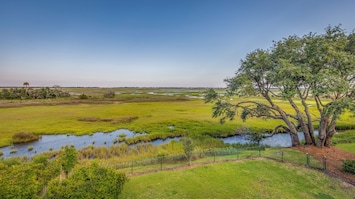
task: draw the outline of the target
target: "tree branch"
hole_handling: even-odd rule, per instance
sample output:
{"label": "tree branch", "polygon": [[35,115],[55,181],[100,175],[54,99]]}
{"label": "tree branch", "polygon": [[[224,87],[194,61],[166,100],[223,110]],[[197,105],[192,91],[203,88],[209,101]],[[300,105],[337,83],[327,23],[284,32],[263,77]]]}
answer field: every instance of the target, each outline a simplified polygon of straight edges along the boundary
{"label": "tree branch", "polygon": [[275,127],[271,133],[271,134],[268,135],[263,138],[271,137],[276,134],[277,134],[278,130],[282,128],[283,129],[285,130],[283,131],[289,132],[290,130],[290,129],[283,125],[279,125]]}

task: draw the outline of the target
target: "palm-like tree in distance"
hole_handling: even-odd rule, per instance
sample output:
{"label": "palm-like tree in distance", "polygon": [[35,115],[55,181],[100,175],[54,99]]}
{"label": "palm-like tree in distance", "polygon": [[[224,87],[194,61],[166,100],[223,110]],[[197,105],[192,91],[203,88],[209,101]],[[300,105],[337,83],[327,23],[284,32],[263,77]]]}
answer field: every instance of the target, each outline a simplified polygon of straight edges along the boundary
{"label": "palm-like tree in distance", "polygon": [[29,86],[29,82],[25,82],[24,81],[23,86],[27,88]]}

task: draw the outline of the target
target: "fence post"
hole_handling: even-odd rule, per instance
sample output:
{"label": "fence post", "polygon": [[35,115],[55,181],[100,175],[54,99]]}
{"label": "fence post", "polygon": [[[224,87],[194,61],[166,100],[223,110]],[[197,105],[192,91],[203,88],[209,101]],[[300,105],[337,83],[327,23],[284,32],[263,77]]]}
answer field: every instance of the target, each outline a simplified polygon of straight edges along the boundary
{"label": "fence post", "polygon": [[163,156],[161,157],[160,158],[161,170],[163,170]]}
{"label": "fence post", "polygon": [[327,159],[324,155],[323,157],[323,170],[326,170],[326,163]]}
{"label": "fence post", "polygon": [[284,153],[285,152],[281,151],[281,161],[284,162]]}
{"label": "fence post", "polygon": [[310,154],[306,153],[306,166],[309,167],[310,166],[310,162],[309,155]]}
{"label": "fence post", "polygon": [[214,163],[216,160],[216,151],[214,151]]}

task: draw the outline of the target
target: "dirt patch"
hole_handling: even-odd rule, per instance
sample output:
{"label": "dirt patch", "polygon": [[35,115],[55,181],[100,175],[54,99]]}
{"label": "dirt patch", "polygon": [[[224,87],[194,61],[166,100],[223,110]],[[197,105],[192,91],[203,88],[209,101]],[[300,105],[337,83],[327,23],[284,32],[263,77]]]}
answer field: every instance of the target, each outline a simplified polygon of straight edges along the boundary
{"label": "dirt patch", "polygon": [[342,170],[342,166],[343,160],[355,160],[355,154],[348,152],[333,146],[329,147],[320,148],[313,146],[310,146],[306,147],[295,147],[292,149],[297,150],[309,154],[318,160],[322,162],[323,162],[323,157],[327,158],[326,159],[326,172],[330,172],[330,174],[333,174],[342,178],[347,181],[348,181],[353,184],[355,184],[355,174],[352,174],[347,172],[343,172]]}

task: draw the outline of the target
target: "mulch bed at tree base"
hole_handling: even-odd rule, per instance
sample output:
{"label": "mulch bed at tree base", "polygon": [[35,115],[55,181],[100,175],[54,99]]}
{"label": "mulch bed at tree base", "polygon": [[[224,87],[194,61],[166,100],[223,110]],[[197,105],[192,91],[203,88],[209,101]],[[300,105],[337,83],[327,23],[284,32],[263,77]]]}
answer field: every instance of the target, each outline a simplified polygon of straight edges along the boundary
{"label": "mulch bed at tree base", "polygon": [[313,146],[307,146],[305,147],[293,147],[292,149],[307,153],[314,157],[316,159],[322,162],[323,161],[323,157],[326,157],[326,172],[330,172],[330,174],[334,174],[336,176],[341,178],[346,181],[348,181],[352,184],[355,185],[355,174],[350,173],[342,171],[342,166],[343,160],[355,160],[355,154],[348,152],[333,146],[329,147],[317,148],[319,147]]}

